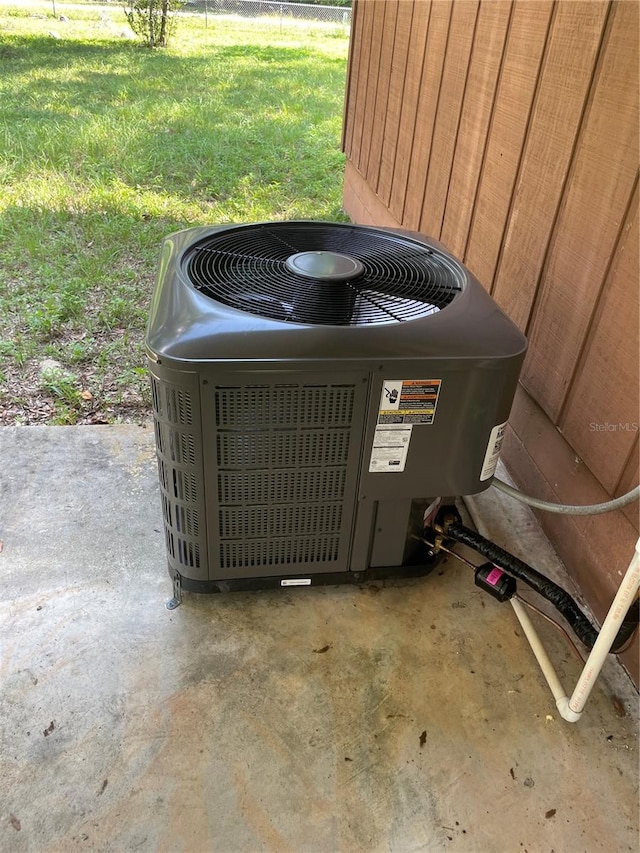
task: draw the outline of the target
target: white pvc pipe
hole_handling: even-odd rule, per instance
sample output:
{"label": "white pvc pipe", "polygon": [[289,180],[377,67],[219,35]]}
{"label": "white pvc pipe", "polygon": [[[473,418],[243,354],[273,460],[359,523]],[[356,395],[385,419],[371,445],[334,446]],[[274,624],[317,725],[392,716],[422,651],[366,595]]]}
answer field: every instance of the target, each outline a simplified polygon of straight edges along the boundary
{"label": "white pvc pipe", "polygon": [[629,566],[611,606],[570,699],[565,692],[554,667],[525,609],[519,600],[515,597],[511,599],[511,604],[527,638],[555,699],[559,713],[567,722],[575,722],[580,719],[587,700],[614,642],[623,621],[640,588],[640,538]]}
{"label": "white pvc pipe", "polygon": [[[511,603],[553,694],[560,714],[567,722],[576,722],[581,716],[587,700],[628,610],[640,590],[640,539],[638,539],[631,561],[589,656],[570,699],[565,693],[558,676],[524,607],[517,599],[511,599]],[[471,503],[467,508],[478,531],[487,537],[489,532]]]}
{"label": "white pvc pipe", "polygon": [[517,597],[510,599],[511,604],[527,638],[557,704],[562,701],[568,701],[568,697],[561,683],[554,667],[535,629],[525,608]]}
{"label": "white pvc pipe", "polygon": [[624,619],[640,588],[640,539],[638,539],[633,556],[624,577],[603,624],[597,639],[586,662],[582,673],[568,703],[568,708],[572,713],[581,714],[592,689]]}

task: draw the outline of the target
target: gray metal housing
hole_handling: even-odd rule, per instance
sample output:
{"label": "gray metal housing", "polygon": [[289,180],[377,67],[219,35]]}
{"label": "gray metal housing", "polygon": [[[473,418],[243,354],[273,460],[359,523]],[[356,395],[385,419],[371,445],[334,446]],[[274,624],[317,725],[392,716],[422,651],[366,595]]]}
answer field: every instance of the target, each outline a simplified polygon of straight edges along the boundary
{"label": "gray metal housing", "polygon": [[[464,266],[465,285],[449,306],[429,316],[400,323],[366,326],[313,326],[273,320],[236,310],[199,293],[185,276],[180,260],[194,242],[227,227],[193,228],[170,235],[164,241],[146,337],[151,376],[157,452],[170,574],[205,584],[253,578],[311,579],[320,573],[364,572],[371,568],[400,566],[411,561],[424,512],[436,497],[478,493],[491,484],[486,468],[498,427],[507,421],[526,348],[526,339]],[[401,382],[401,396],[427,381],[438,393],[431,419],[420,414],[420,403],[409,402],[402,437],[409,439],[402,462],[389,460],[390,469],[371,469],[384,464],[386,450],[377,448],[384,433],[383,390]],[[439,244],[412,233],[415,242],[445,252]]]}

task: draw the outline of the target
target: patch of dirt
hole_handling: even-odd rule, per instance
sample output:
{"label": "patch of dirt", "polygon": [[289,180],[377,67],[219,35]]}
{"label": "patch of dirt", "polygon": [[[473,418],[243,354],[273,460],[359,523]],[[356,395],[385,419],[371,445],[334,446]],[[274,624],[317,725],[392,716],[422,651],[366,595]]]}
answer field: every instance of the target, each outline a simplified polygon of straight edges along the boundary
{"label": "patch of dirt", "polygon": [[117,372],[118,365],[114,364],[113,369],[99,373],[92,364],[63,367],[74,375],[77,398],[71,401],[56,397],[42,386],[40,361],[35,358],[20,366],[8,359],[0,366],[5,380],[0,386],[0,426],[66,424],[142,423],[151,416],[151,407],[147,398],[148,380],[145,375],[138,375],[133,383],[128,382]]}

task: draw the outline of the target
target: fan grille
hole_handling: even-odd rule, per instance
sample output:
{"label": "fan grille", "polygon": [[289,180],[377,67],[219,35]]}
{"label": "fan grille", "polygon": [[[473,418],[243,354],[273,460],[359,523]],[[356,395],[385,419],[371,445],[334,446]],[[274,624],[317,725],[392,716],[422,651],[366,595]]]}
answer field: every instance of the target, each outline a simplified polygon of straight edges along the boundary
{"label": "fan grille", "polygon": [[[410,238],[360,226],[306,222],[278,222],[229,228],[211,235],[191,246],[183,256],[183,268],[194,287],[208,297],[236,309],[271,319],[313,325],[365,325],[403,322],[435,313],[449,305],[462,289],[465,278],[463,268],[451,257]],[[362,265],[362,273],[347,280],[298,274],[287,261],[294,255],[313,252],[332,253],[349,258]]]}

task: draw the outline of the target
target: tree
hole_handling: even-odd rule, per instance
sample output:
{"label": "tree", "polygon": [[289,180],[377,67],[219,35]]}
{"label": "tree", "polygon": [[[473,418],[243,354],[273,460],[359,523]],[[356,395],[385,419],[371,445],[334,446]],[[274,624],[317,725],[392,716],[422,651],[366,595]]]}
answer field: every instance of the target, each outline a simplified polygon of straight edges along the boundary
{"label": "tree", "polygon": [[144,44],[151,48],[158,47],[166,47],[169,37],[175,29],[176,20],[174,14],[177,9],[184,4],[181,0],[129,0],[128,4],[123,7],[128,22],[135,34],[141,38]]}

